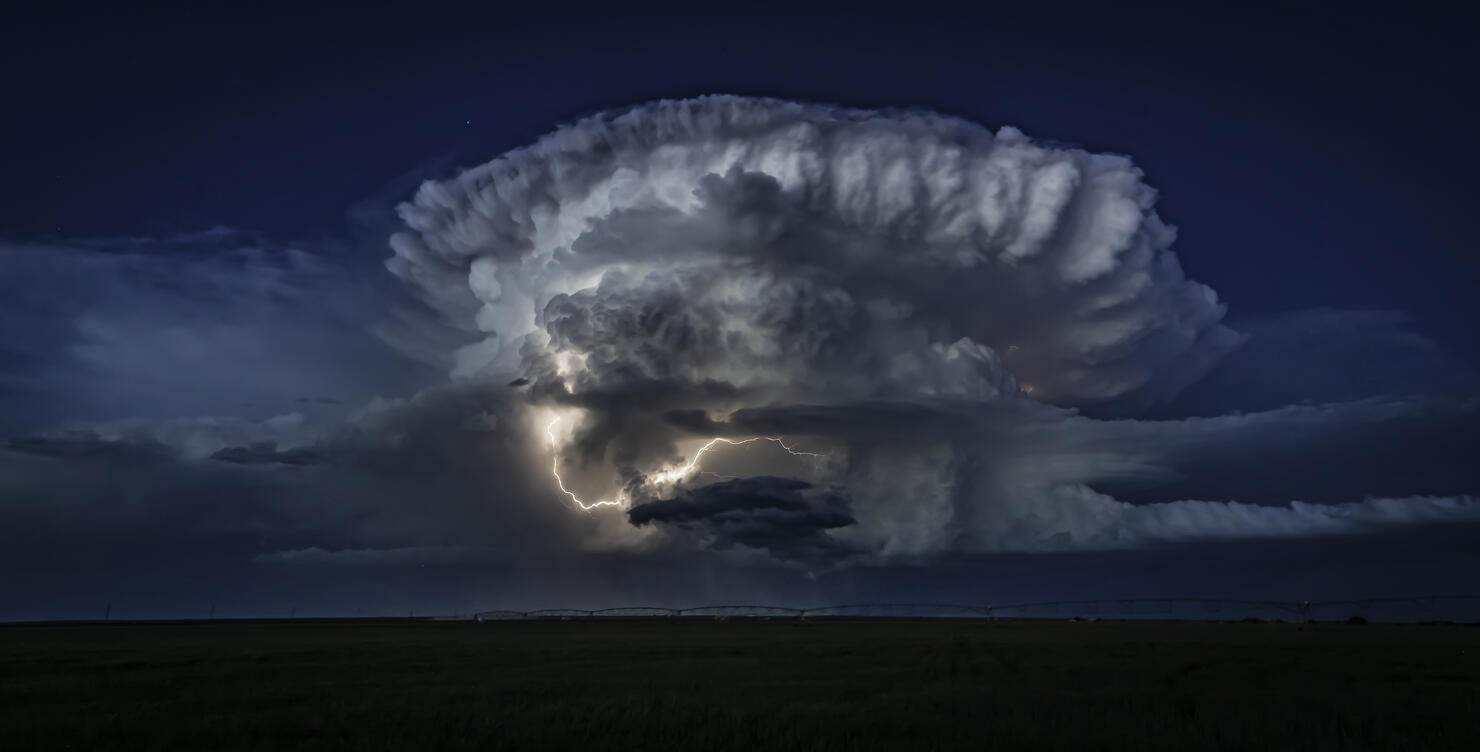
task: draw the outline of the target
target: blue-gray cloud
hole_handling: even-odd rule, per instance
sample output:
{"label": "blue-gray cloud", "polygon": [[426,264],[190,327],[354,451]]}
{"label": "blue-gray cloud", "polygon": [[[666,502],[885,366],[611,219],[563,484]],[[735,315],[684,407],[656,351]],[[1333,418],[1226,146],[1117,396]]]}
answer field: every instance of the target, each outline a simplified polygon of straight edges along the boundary
{"label": "blue-gray cloud", "polygon": [[[387,310],[394,288],[328,255],[279,246],[244,233],[218,230],[161,239],[88,239],[0,244],[0,360],[0,423],[10,434],[70,420],[165,419],[200,416],[248,416],[260,419],[301,409],[333,413],[331,400],[361,403],[376,393],[400,394],[426,383],[435,373],[397,354],[371,330],[395,330]],[[311,403],[296,402],[306,396],[325,398]]]}

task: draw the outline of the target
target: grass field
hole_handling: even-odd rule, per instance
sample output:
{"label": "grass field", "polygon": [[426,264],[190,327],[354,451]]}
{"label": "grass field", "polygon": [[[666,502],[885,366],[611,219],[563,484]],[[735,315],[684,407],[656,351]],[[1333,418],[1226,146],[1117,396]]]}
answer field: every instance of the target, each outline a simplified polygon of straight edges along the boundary
{"label": "grass field", "polygon": [[1456,626],[1067,622],[617,620],[486,623],[426,622],[121,624],[0,627],[0,749],[526,749],[635,750],[1058,749],[1480,749],[1480,629]]}

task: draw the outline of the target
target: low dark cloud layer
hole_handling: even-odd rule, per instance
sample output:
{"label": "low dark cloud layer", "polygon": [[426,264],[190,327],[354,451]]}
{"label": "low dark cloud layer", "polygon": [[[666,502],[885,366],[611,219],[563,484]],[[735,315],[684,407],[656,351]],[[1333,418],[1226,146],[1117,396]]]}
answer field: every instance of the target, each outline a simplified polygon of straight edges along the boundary
{"label": "low dark cloud layer", "polygon": [[271,463],[291,465],[304,465],[315,464],[321,461],[320,456],[313,449],[301,448],[278,450],[276,443],[260,443],[247,446],[226,447],[211,454],[211,459],[242,464],[258,464]]}
{"label": "low dark cloud layer", "polygon": [[854,553],[850,547],[829,536],[826,531],[855,524],[847,498],[837,489],[815,490],[810,483],[792,478],[759,476],[728,480],[693,489],[676,498],[638,505],[628,510],[627,515],[632,524],[640,526],[652,523],[675,526],[700,535],[710,547],[721,550],[741,546],[769,551],[778,558],[806,563],[831,564]]}

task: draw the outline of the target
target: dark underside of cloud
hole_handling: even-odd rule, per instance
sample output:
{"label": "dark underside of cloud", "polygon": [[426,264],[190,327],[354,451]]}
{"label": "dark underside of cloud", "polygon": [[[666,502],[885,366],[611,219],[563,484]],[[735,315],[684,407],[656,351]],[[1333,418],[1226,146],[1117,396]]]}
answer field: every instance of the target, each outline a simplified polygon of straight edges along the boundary
{"label": "dark underside of cloud", "polygon": [[699,534],[712,548],[725,549],[738,545],[769,551],[778,558],[806,563],[832,563],[854,553],[849,546],[829,536],[825,531],[855,524],[846,497],[836,490],[816,490],[807,482],[792,478],[760,476],[728,480],[693,489],[677,498],[651,502],[633,507],[627,511],[629,521],[639,526],[651,523],[674,526]]}

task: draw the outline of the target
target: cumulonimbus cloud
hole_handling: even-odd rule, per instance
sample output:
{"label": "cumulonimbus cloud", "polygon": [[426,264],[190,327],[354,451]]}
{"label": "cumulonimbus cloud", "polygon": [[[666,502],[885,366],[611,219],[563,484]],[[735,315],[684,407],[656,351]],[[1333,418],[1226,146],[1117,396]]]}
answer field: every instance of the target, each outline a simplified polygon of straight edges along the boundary
{"label": "cumulonimbus cloud", "polygon": [[[1392,519],[1387,501],[1313,511],[1309,505],[1272,508],[1189,501],[1175,505],[1127,505],[1092,489],[1100,475],[1175,473],[1158,459],[1196,424],[1159,431],[1168,441],[1084,453],[1065,433],[1094,422],[1093,436],[1157,433],[1139,421],[1088,421],[1073,410],[1114,404],[1120,412],[1170,399],[1241,342],[1223,323],[1224,307],[1212,289],[1186,278],[1171,246],[1176,233],[1154,211],[1155,193],[1129,158],[1037,143],[1010,127],[993,132],[967,121],[928,113],[856,110],[773,100],[718,96],[653,103],[587,118],[446,180],[427,182],[398,210],[406,228],[392,237],[389,267],[455,323],[483,334],[455,355],[454,378],[511,385],[527,417],[505,427],[548,445],[560,490],[584,506],[628,506],[641,521],[664,521],[654,510],[711,507],[747,481],[704,478],[694,457],[715,436],[803,437],[819,460],[805,469],[752,461],[743,476],[796,476],[845,490],[854,523],[835,532],[841,550],[910,556],[955,549],[1004,550],[1126,545],[1153,540],[1344,530],[1352,520]],[[776,511],[729,504],[723,514],[739,530],[772,530]],[[1462,500],[1419,504],[1435,514],[1475,517],[1475,504]]]}
{"label": "cumulonimbus cloud", "polygon": [[[665,548],[757,551],[800,564],[908,560],[956,553],[1131,548],[1171,541],[1356,533],[1383,525],[1480,519],[1472,473],[1440,471],[1420,453],[1383,450],[1384,436],[1430,437],[1429,444],[1464,444],[1480,432],[1480,407],[1441,400],[1372,400],[1170,420],[1136,419],[1135,407],[1169,400],[1240,342],[1211,289],[1184,278],[1142,175],[1128,159],[1036,143],[1010,128],[996,132],[936,114],[861,111],[766,100],[716,97],[652,104],[584,120],[450,179],[426,183],[400,210],[406,228],[393,237],[390,266],[460,331],[478,331],[477,341],[444,358],[457,336],[365,318],[396,347],[427,363],[450,361],[455,382],[403,399],[379,399],[326,426],[297,379],[274,392],[284,411],[271,418],[96,421],[6,442],[11,496],[37,499],[88,463],[204,484],[266,483],[283,550],[369,551],[437,548],[645,553]],[[298,310],[341,283],[310,257],[189,254],[202,291],[230,290],[228,310]],[[1329,477],[1332,464],[1356,455],[1370,464]],[[121,263],[99,251],[73,252],[107,270]],[[120,257],[159,278],[162,261]],[[217,271],[239,256],[247,261],[240,279]],[[374,301],[351,296],[347,312],[363,311]],[[1106,404],[1131,417],[1097,419]],[[234,365],[224,388],[249,372]],[[138,503],[141,526],[157,514]],[[74,305],[52,318],[71,323]]]}

